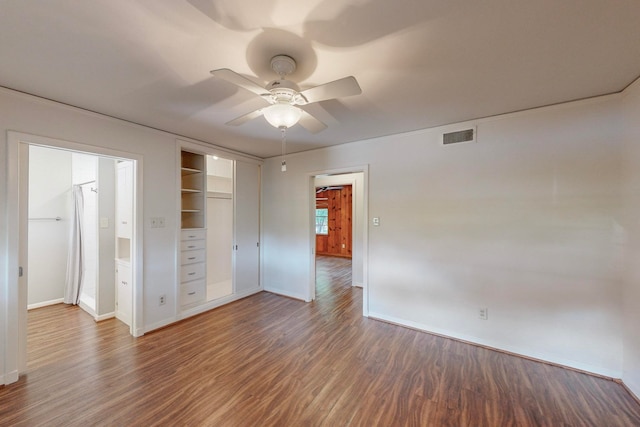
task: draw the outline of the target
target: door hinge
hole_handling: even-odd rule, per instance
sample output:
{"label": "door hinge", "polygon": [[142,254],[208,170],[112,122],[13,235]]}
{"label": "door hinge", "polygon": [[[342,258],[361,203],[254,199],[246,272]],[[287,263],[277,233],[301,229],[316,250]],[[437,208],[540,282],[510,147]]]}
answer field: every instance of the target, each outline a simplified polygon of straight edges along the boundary
{"label": "door hinge", "polygon": [[258,243],[260,242],[257,242],[257,246],[258,248],[260,244]]}
{"label": "door hinge", "polygon": [[19,277],[22,277],[23,275],[23,267],[21,266],[19,266]]}

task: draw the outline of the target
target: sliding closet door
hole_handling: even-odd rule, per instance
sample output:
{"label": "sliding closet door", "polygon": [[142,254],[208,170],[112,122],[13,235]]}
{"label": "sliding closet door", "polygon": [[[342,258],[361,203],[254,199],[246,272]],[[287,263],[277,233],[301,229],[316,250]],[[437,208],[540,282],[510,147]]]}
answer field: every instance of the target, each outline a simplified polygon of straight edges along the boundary
{"label": "sliding closet door", "polygon": [[260,165],[236,161],[235,176],[235,189],[234,193],[235,205],[235,254],[234,283],[235,293],[240,294],[259,288],[259,229],[260,207]]}

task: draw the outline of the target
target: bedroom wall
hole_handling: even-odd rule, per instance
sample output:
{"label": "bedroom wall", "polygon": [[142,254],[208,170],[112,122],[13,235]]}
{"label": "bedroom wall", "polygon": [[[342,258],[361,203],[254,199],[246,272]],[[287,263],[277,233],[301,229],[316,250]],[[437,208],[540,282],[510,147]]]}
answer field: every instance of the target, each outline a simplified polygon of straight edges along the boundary
{"label": "bedroom wall", "polygon": [[[310,172],[369,164],[368,219],[380,217],[381,226],[368,228],[369,312],[370,316],[618,378],[622,370],[621,268],[623,260],[620,219],[622,204],[621,186],[622,140],[617,136],[620,128],[619,97],[615,96],[540,109],[478,121],[478,142],[444,147],[439,142],[440,128],[364,141],[288,156],[286,173],[280,173],[279,158],[269,159],[264,165],[263,216],[263,267],[265,288],[299,298],[305,296],[309,271],[308,177]],[[479,320],[479,308],[488,308],[489,320]]]}
{"label": "bedroom wall", "polygon": [[640,336],[638,329],[640,322],[640,179],[640,79],[626,91],[623,101],[625,140],[625,199],[626,203],[624,228],[625,227],[628,248],[624,281],[623,311],[624,335],[623,373],[622,378],[626,385],[636,396],[640,397]]}
{"label": "bedroom wall", "polygon": [[[0,379],[2,384],[14,377],[17,364],[15,344],[10,348],[6,342],[17,342],[16,307],[8,306],[8,286],[9,274],[13,275],[7,260],[9,256],[7,202],[7,182],[17,178],[7,176],[7,131],[14,131],[43,136],[142,156],[143,186],[142,202],[144,219],[142,224],[144,237],[143,248],[144,262],[142,266],[143,282],[143,324],[146,332],[177,320],[177,283],[176,276],[177,232],[178,228],[177,217],[176,157],[176,136],[26,95],[5,89],[0,89],[0,163],[2,167],[0,174]],[[165,228],[151,228],[149,217],[165,217]],[[167,303],[161,306],[158,302],[161,294],[167,295]],[[229,153],[230,158],[243,158],[236,154]]]}
{"label": "bedroom wall", "polygon": [[[50,303],[61,302],[64,296],[71,215],[72,157],[71,152],[32,146],[29,151],[29,222],[28,306],[33,308]],[[42,220],[35,218],[54,218],[59,216],[62,221]]]}

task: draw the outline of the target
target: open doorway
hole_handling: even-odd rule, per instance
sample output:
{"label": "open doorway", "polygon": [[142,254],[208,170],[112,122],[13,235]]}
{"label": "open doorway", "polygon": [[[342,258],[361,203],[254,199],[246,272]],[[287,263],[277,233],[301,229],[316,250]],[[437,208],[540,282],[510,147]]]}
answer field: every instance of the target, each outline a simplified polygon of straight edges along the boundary
{"label": "open doorway", "polygon": [[364,288],[363,297],[363,311],[366,316],[368,312],[366,285],[366,168],[347,172],[339,171],[323,174],[317,174],[311,177],[312,195],[312,207],[311,212],[312,224],[312,282],[310,291],[311,299],[315,299],[316,293],[326,291],[320,288],[323,283],[336,283],[336,280],[327,280],[337,274],[343,277],[349,276],[349,285]]}
{"label": "open doorway", "polygon": [[211,155],[206,155],[206,223],[206,300],[211,301],[234,294],[232,281],[233,273],[232,249],[233,245],[233,178],[234,161]]}
{"label": "open doorway", "polygon": [[[126,289],[127,299],[131,301],[129,331],[135,336],[138,329],[136,304],[141,280],[135,261],[141,259],[138,253],[139,234],[136,227],[138,209],[135,195],[139,193],[137,187],[136,170],[141,160],[110,150],[38,136],[9,132],[9,173],[15,178],[9,188],[11,234],[8,241],[18,255],[10,258],[7,263],[18,271],[16,283],[9,283],[10,289],[16,289],[8,295],[10,311],[9,316],[19,327],[6,338],[13,344],[17,366],[16,375],[27,370],[27,310],[68,300],[60,283],[61,277],[65,275],[63,289],[70,280],[76,284],[74,301],[96,321],[116,316],[117,293],[115,264],[118,253],[116,238],[116,221],[123,217],[116,212],[116,165],[127,163],[131,168],[128,193],[131,197],[129,209],[130,247],[128,251],[130,274]],[[71,251],[85,248],[72,256]],[[109,202],[101,204],[100,196]],[[77,234],[81,228],[83,234],[80,239]],[[50,270],[52,263],[56,263],[54,270]],[[65,266],[57,265],[62,259]],[[103,211],[107,204],[109,213]],[[50,246],[41,246],[42,241]]]}

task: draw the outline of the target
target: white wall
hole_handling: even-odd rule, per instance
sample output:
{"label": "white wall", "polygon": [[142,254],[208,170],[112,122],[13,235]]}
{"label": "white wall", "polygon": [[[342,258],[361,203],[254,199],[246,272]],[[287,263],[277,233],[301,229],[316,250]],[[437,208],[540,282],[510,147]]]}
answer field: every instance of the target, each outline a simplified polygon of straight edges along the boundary
{"label": "white wall", "polygon": [[29,218],[50,218],[61,217],[62,221],[40,220],[29,220],[28,263],[28,306],[36,306],[61,300],[64,296],[69,235],[69,227],[71,216],[71,169],[72,157],[70,152],[34,146],[29,148]]}
{"label": "white wall", "polygon": [[[288,156],[288,171],[281,174],[278,157],[265,162],[263,201],[264,287],[299,298],[308,282],[310,237],[308,215],[308,176],[309,172],[369,164],[369,218],[380,217],[381,227],[369,227],[369,309],[372,316],[619,378],[622,368],[621,266],[622,252],[620,237],[622,143],[616,136],[620,127],[619,96],[543,109],[478,122],[478,143],[443,147],[439,142],[439,129],[392,136]],[[481,307],[489,308],[489,320],[479,320],[478,312]]]}
{"label": "white wall", "polygon": [[347,184],[352,184],[352,201],[355,213],[352,219],[352,281],[354,286],[363,286],[364,279],[363,250],[363,229],[366,225],[364,217],[364,174],[361,172],[356,173],[327,176],[319,176],[315,178],[315,185],[318,187]]}
{"label": "white wall", "polygon": [[636,81],[627,91],[623,103],[625,123],[625,137],[627,145],[625,151],[626,204],[624,228],[627,232],[628,243],[627,260],[624,287],[624,350],[623,381],[634,392],[636,396],[640,396],[640,336],[638,329],[640,322],[640,162],[640,81]]}
{"label": "white wall", "polygon": [[[0,211],[0,378],[2,382],[14,376],[17,365],[15,344],[7,348],[6,342],[17,342],[17,331],[15,324],[17,307],[8,306],[10,272],[13,283],[13,267],[8,264],[9,259],[7,190],[15,184],[17,176],[8,176],[8,154],[7,131],[15,131],[73,142],[142,156],[143,186],[142,201],[144,220],[139,226],[143,227],[144,241],[143,251],[144,261],[142,266],[143,282],[142,294],[144,307],[142,322],[146,331],[176,321],[177,294],[176,265],[178,220],[177,215],[177,179],[176,136],[109,118],[4,89],[0,89]],[[151,228],[149,217],[165,217],[165,228]],[[158,301],[161,294],[167,295],[167,304],[159,306]],[[255,161],[251,158],[229,153],[232,158],[244,158]],[[216,148],[220,153],[226,150]]]}

